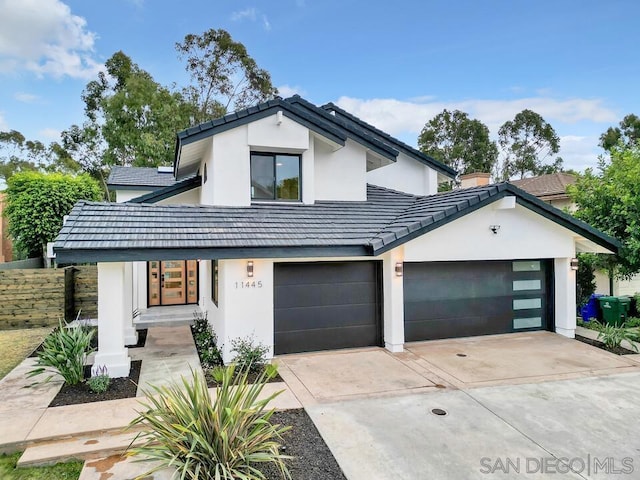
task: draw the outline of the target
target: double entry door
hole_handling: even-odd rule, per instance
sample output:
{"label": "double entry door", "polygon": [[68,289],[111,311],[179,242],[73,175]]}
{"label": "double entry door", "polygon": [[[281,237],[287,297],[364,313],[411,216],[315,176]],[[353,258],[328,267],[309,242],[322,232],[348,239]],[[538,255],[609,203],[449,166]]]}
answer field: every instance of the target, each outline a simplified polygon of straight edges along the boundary
{"label": "double entry door", "polygon": [[198,287],[197,260],[180,260],[178,261],[152,261],[148,262],[148,306],[196,304],[198,300]]}

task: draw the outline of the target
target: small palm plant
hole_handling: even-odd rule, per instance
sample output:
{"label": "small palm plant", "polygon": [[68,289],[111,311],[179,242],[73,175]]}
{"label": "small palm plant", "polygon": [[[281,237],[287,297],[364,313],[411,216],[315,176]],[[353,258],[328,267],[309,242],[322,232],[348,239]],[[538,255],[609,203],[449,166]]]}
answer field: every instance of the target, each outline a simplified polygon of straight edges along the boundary
{"label": "small palm plant", "polygon": [[84,380],[84,366],[87,355],[92,352],[91,341],[95,333],[94,329],[87,328],[77,325],[72,327],[59,320],[59,327],[46,337],[42,346],[42,350],[38,352],[36,367],[27,374],[28,378],[48,372],[52,374],[44,380],[48,381],[53,377],[53,373],[59,373],[68,385],[76,385]]}
{"label": "small palm plant", "polygon": [[[283,478],[290,479],[289,471],[284,461],[289,457],[281,454],[279,441],[282,434],[290,428],[270,424],[274,409],[267,410],[267,404],[282,392],[277,392],[263,400],[258,399],[267,381],[264,373],[255,384],[247,384],[247,369],[236,375],[234,365],[223,369],[221,384],[217,387],[215,399],[211,398],[205,379],[201,373],[192,372],[192,382],[185,378],[168,386],[152,387],[150,392],[144,392],[148,400],[140,403],[146,410],[133,420],[129,427],[142,426],[143,430],[130,445],[126,455],[140,455],[157,462],[155,467],[138,478],[143,478],[165,468],[172,467],[176,469],[178,478],[193,480],[263,480],[266,476],[258,469],[259,464],[271,463],[277,467]],[[131,445],[141,438],[144,442],[135,448]]]}

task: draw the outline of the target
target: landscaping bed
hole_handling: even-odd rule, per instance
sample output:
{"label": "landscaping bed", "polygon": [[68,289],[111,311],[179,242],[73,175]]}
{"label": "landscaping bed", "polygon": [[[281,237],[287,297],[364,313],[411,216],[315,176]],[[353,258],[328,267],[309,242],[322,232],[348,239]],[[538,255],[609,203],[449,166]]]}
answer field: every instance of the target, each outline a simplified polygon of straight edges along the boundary
{"label": "landscaping bed", "polygon": [[[148,329],[144,329],[142,330],[138,330],[138,341],[136,345],[127,346],[127,348],[141,348],[145,347]],[[37,348],[34,349],[28,357],[36,357],[43,347],[41,341]],[[96,351],[98,347],[98,341],[97,330],[96,333],[92,339],[91,346]]]}
{"label": "landscaping bed", "polygon": [[[210,370],[205,370],[205,375],[208,387],[213,388],[219,386],[219,384],[212,376]],[[247,379],[248,383],[255,383],[255,382],[262,372],[248,372]],[[278,373],[273,377],[268,379],[267,383],[279,382],[283,382],[283,380]]]}
{"label": "landscaping bed", "polygon": [[[135,397],[137,392],[137,386],[139,379],[142,361],[132,361],[129,377],[117,378],[111,379],[110,385],[107,391],[103,393],[94,393],[85,382],[75,385],[70,385],[64,384],[62,388],[49,405],[49,407],[53,407],[79,404]],[[85,378],[91,377],[91,366],[85,366]]]}
{"label": "landscaping bed", "polygon": [[582,336],[576,334],[575,339],[579,341],[615,354],[618,355],[623,355],[634,354],[637,353],[633,351],[620,346],[620,347],[609,348],[603,343],[601,341]]}
{"label": "landscaping bed", "polygon": [[[289,468],[292,480],[337,480],[346,479],[333,455],[304,409],[297,409],[275,412],[271,418],[271,423],[292,426],[291,430],[283,434],[282,443],[282,453],[294,457],[286,462]],[[269,480],[281,479],[279,472],[273,465],[266,465],[260,468]]]}

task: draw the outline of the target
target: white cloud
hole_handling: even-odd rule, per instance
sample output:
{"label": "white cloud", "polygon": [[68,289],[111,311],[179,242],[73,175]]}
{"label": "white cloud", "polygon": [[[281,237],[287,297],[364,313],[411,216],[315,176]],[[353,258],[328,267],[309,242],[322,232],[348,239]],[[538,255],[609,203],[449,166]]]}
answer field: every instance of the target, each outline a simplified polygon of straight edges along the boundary
{"label": "white cloud", "polygon": [[301,96],[306,96],[306,91],[299,86],[291,86],[286,84],[281,86],[277,87],[278,93],[281,97],[286,98],[297,94]]}
{"label": "white cloud", "polygon": [[596,166],[598,156],[602,153],[602,149],[598,146],[599,140],[599,136],[589,136],[568,135],[559,137],[561,146],[559,154],[563,159],[565,168],[579,171],[583,171],[587,168]]}
{"label": "white cloud", "polygon": [[61,131],[57,129],[51,128],[44,128],[38,132],[39,137],[41,137],[45,139],[53,141],[54,140],[60,140]]}
{"label": "white cloud", "polygon": [[270,31],[272,27],[266,14],[261,14],[260,10],[254,7],[249,7],[242,10],[232,12],[231,17],[231,21],[242,21],[246,20],[254,22],[261,20],[263,27],[265,31]]}
{"label": "white cloud", "polygon": [[88,30],[86,20],[82,17],[72,14],[70,8],[60,0],[0,0],[0,65],[0,72],[14,72],[24,69],[35,73],[40,76],[48,75],[58,78],[65,76],[87,79],[94,76],[102,67],[93,57],[96,34]]}
{"label": "white cloud", "polygon": [[504,122],[511,119],[523,109],[530,109],[540,114],[552,125],[556,122],[571,124],[583,121],[602,122],[616,122],[618,113],[603,105],[602,99],[568,99],[562,100],[549,97],[535,97],[505,100],[472,99],[468,100],[447,102],[433,100],[421,101],[405,101],[394,99],[363,99],[348,97],[341,97],[336,102],[339,106],[393,135],[405,133],[418,134],[426,122],[446,108],[450,110],[458,109],[468,113],[472,118],[476,118],[485,123],[494,135]]}
{"label": "white cloud", "polygon": [[[594,123],[603,131],[607,125],[616,121],[619,116],[615,111],[605,106],[603,101],[598,99],[560,99],[543,96],[503,100],[474,99],[446,102],[429,97],[422,97],[409,100],[385,99],[363,99],[348,97],[341,97],[335,102],[341,107],[366,121],[412,145],[416,145],[418,136],[425,123],[446,108],[450,110],[458,109],[483,122],[489,127],[492,137],[496,138],[499,127],[506,121],[512,119],[519,112],[527,108],[539,113],[556,129],[561,139],[561,148],[559,154],[563,159],[565,167],[581,171],[588,167],[594,167],[601,150],[598,146],[598,137],[592,135]],[[588,134],[582,134],[585,124],[592,124],[587,126]]]}
{"label": "white cloud", "polygon": [[266,15],[263,14],[262,18],[263,22],[264,29],[267,31],[270,31],[271,29],[271,25]]}
{"label": "white cloud", "polygon": [[23,103],[33,103],[39,100],[40,97],[34,94],[27,93],[23,92],[18,92],[14,94],[14,98],[19,101]]}
{"label": "white cloud", "polygon": [[255,21],[257,17],[258,11],[255,7],[250,7],[243,10],[233,12],[231,15],[231,19],[234,21],[240,21],[246,19],[253,21]]}

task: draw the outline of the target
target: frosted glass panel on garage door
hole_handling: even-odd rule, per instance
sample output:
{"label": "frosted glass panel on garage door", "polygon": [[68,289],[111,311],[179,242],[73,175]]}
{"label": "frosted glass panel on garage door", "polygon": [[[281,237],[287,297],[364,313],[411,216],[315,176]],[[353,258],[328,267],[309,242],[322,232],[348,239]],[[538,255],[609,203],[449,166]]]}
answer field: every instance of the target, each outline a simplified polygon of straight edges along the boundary
{"label": "frosted glass panel on garage door", "polygon": [[542,302],[541,298],[530,298],[526,299],[513,299],[513,309],[516,310],[534,309],[538,309],[542,307]]}
{"label": "frosted glass panel on garage door", "polygon": [[540,271],[541,267],[541,262],[536,260],[530,261],[513,261],[513,272]]}
{"label": "frosted glass panel on garage door", "polygon": [[537,280],[513,280],[513,289],[515,293],[515,291],[536,290],[541,290],[541,281],[536,279]]}

